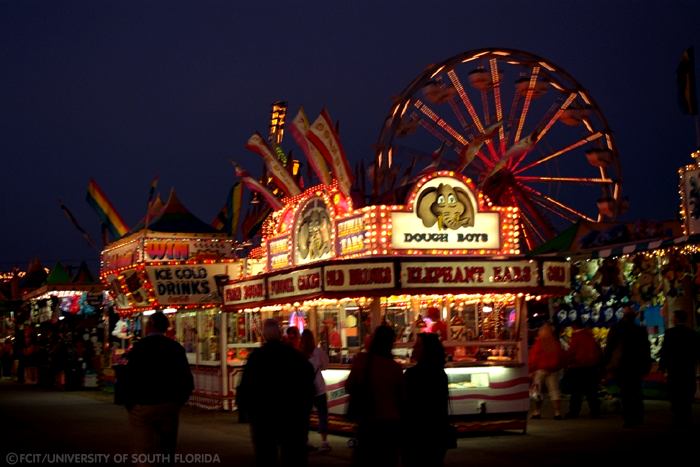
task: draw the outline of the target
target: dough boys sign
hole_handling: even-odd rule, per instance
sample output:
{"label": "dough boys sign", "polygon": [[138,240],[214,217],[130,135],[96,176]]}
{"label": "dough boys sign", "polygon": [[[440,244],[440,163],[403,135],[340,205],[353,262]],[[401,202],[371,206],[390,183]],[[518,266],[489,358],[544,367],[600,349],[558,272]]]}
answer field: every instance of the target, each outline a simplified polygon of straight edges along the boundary
{"label": "dough boys sign", "polygon": [[404,212],[395,212],[391,213],[392,225],[391,247],[396,249],[417,250],[453,249],[466,250],[497,250],[502,247],[501,222],[502,211],[487,211],[481,207],[468,180],[455,176],[449,176],[443,172],[425,180],[418,184],[409,198]]}

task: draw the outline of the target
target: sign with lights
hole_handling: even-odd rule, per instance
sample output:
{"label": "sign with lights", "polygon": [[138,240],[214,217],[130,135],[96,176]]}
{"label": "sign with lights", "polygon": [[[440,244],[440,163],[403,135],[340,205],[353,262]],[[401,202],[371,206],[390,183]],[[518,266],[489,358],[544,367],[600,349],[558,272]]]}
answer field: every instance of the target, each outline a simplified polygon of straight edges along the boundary
{"label": "sign with lights", "polygon": [[232,249],[232,242],[226,240],[215,238],[195,238],[173,237],[167,237],[163,238],[146,238],[144,257],[146,262],[183,261],[196,261],[217,260],[234,257]]}
{"label": "sign with lights", "polygon": [[163,305],[182,305],[202,303],[210,303],[217,300],[219,296],[217,286],[217,277],[223,278],[226,274],[226,264],[198,264],[196,265],[189,265],[146,267],[147,274],[158,302]]}
{"label": "sign with lights", "polygon": [[570,267],[569,263],[565,262],[543,261],[543,282],[544,286],[551,286],[570,287],[571,278],[570,275]]}
{"label": "sign with lights", "polygon": [[290,266],[291,265],[290,250],[290,238],[288,234],[282,237],[270,240],[267,245],[268,249],[269,267],[270,270],[275,270]]}
{"label": "sign with lights", "polygon": [[400,282],[402,288],[497,288],[534,287],[538,285],[538,264],[533,261],[465,261],[463,262],[400,262]]}
{"label": "sign with lights", "polygon": [[384,289],[395,287],[394,263],[390,262],[382,262],[380,263],[364,263],[345,265],[332,265],[324,267],[324,290],[329,292]]}
{"label": "sign with lights", "polygon": [[350,218],[337,221],[337,247],[338,255],[342,256],[358,254],[364,253],[368,250],[367,229],[365,225],[365,218],[364,213]]}
{"label": "sign with lights", "polygon": [[226,285],[223,290],[224,297],[224,305],[234,305],[260,301],[265,299],[266,295],[265,279],[257,279]]}
{"label": "sign with lights", "polygon": [[131,242],[117,246],[117,247],[104,250],[101,255],[101,271],[113,271],[128,268],[137,263],[139,255],[139,242],[135,241],[131,241]]}
{"label": "sign with lights", "polygon": [[[403,250],[455,250],[476,251],[484,254],[505,249],[515,249],[517,242],[508,235],[503,235],[505,230],[514,231],[514,208],[495,208],[491,212],[480,208],[479,201],[467,180],[444,172],[440,172],[430,177],[426,177],[418,184],[409,198],[405,210],[391,213],[391,248]],[[502,220],[502,215],[507,213],[506,217]]]}
{"label": "sign with lights", "polygon": [[268,295],[271,300],[308,294],[319,292],[323,289],[321,268],[313,268],[300,270],[287,274],[276,275],[268,277]]}
{"label": "sign with lights", "polygon": [[[683,221],[684,231],[685,235],[694,235],[700,233],[700,166],[696,164],[686,166],[679,171],[680,175],[681,214]],[[696,151],[693,155],[696,160],[700,155],[700,151]]]}

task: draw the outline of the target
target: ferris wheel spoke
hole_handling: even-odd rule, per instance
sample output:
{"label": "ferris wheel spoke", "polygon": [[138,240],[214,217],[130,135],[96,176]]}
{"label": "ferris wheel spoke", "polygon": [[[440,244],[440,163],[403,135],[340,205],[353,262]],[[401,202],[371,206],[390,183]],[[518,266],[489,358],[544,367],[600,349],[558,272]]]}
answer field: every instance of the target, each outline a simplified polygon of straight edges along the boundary
{"label": "ferris wheel spoke", "polygon": [[554,209],[554,207],[546,204],[535,197],[533,197],[533,202],[552,213],[565,220],[572,223],[579,219],[571,214],[564,212],[566,211]]}
{"label": "ferris wheel spoke", "polygon": [[550,129],[559,119],[564,111],[569,107],[576,97],[579,94],[575,92],[570,94],[557,111],[542,128],[538,134],[538,139],[542,139],[546,135]]}
{"label": "ferris wheel spoke", "polygon": [[452,98],[447,101],[449,105],[456,117],[463,129],[465,133],[471,131],[468,124],[460,109],[455,101],[456,100]]}
{"label": "ferris wheel spoke", "polygon": [[457,92],[462,102],[475,125],[479,132],[483,134],[484,132],[484,128],[475,109],[460,80],[454,70],[451,70],[447,72],[449,78]]}
{"label": "ferris wheel spoke", "polygon": [[448,123],[434,112],[430,107],[419,99],[414,104],[417,109],[431,121],[449,135],[460,146],[466,146],[469,142]]}
{"label": "ferris wheel spoke", "polygon": [[419,120],[419,125],[435,137],[440,142],[450,146],[454,144],[452,140],[448,136],[443,133],[439,131],[438,127],[430,121],[421,117]]}
{"label": "ferris wheel spoke", "polygon": [[486,126],[490,125],[491,121],[490,112],[489,107],[488,94],[486,90],[482,90],[481,93],[482,107],[484,114],[484,118]]}
{"label": "ferris wheel spoke", "polygon": [[[521,212],[521,218],[524,222],[525,226],[534,234],[534,236],[538,237],[540,242],[546,241],[546,238],[534,224],[529,218],[528,216]],[[527,246],[531,249],[533,248],[530,245]]]}
{"label": "ferris wheel spoke", "polygon": [[526,214],[526,215],[532,223],[538,227],[537,231],[540,233],[544,232],[544,237],[554,237],[556,230],[548,218],[544,216],[542,212],[538,209],[530,195],[525,191],[521,189],[521,185],[517,184],[513,186],[513,195],[517,198],[519,206],[521,207],[521,213]]}
{"label": "ferris wheel spoke", "polygon": [[[493,90],[496,115],[496,121],[501,121],[503,118],[500,87],[500,78],[498,70],[497,58],[493,58],[489,60]],[[502,125],[499,129],[499,134],[500,152],[505,152],[505,131]]]}
{"label": "ferris wheel spoke", "polygon": [[562,149],[531,163],[526,166],[521,168],[513,173],[516,175],[539,165],[569,152],[585,144],[596,140],[603,136],[603,132],[599,131],[572,144]]}
{"label": "ferris wheel spoke", "polygon": [[559,177],[537,176],[517,176],[516,179],[523,182],[548,183],[558,183],[562,182],[565,183],[588,184],[603,184],[610,185],[614,183],[614,180],[605,177],[604,173],[602,173],[600,178],[570,177]]}
{"label": "ferris wheel spoke", "polygon": [[527,227],[524,223],[524,221],[521,221],[519,225],[521,231],[526,244],[528,250],[533,250],[534,248],[532,240],[531,240],[529,235],[527,232]]}
{"label": "ferris wheel spoke", "polygon": [[556,200],[553,198],[540,192],[529,186],[521,184],[518,185],[532,195],[543,201],[555,206],[576,216],[588,221],[595,222],[592,218],[561,202]]}
{"label": "ferris wheel spoke", "polygon": [[539,66],[535,66],[532,71],[521,114],[519,119],[517,128],[514,139],[513,138],[514,143],[520,140],[521,135],[525,120],[527,116],[537,80],[540,68]]}

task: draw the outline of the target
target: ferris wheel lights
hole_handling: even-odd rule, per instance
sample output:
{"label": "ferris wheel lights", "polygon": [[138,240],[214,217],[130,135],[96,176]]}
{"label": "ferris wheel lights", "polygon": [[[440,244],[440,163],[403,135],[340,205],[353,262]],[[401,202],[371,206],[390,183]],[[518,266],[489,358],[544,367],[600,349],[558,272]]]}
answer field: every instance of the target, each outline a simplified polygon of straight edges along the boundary
{"label": "ferris wheel lights", "polygon": [[563,87],[554,81],[549,81],[549,85],[558,90],[559,91],[563,92],[565,91],[564,87]]}
{"label": "ferris wheel lights", "polygon": [[556,70],[556,68],[544,61],[539,61],[538,63],[543,67],[547,69],[547,70],[551,72],[555,72]]}
{"label": "ferris wheel lights", "polygon": [[583,91],[579,91],[579,94],[586,104],[591,105],[591,102],[587,96]]}
{"label": "ferris wheel lights", "polygon": [[493,51],[492,54],[500,56],[507,56],[511,55],[511,53],[507,51]]}

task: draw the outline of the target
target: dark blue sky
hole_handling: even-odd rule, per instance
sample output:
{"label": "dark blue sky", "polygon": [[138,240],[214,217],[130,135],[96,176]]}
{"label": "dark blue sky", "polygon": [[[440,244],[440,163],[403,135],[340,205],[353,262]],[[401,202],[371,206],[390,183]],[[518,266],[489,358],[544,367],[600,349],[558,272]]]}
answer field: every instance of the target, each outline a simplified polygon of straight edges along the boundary
{"label": "dark blue sky", "polygon": [[[291,114],[302,104],[313,119],[324,104],[341,124],[342,139],[351,160],[371,160],[376,139],[395,96],[429,64],[439,62],[464,51],[492,46],[519,49],[547,58],[573,75],[594,96],[613,130],[621,156],[625,192],[632,202],[627,218],[673,219],[678,209],[676,168],[688,162],[694,143],[693,118],[682,115],[676,102],[675,70],[683,50],[690,45],[700,46],[700,3],[693,0],[647,1],[592,1],[376,2],[243,2],[221,1],[183,2],[104,2],[0,1],[0,150],[2,154],[0,270],[37,256],[49,264],[58,259],[96,263],[97,256],[65,218],[56,201],[61,198],[95,239],[99,239],[99,221],[84,199],[89,178],[94,177],[130,225],[143,216],[150,179],[159,174],[161,193],[175,187],[185,205],[208,223],[221,206],[234,177],[228,159],[254,160],[243,146],[253,130],[266,131],[270,104],[277,99],[288,100]],[[287,137],[285,149],[297,149]]]}

